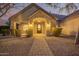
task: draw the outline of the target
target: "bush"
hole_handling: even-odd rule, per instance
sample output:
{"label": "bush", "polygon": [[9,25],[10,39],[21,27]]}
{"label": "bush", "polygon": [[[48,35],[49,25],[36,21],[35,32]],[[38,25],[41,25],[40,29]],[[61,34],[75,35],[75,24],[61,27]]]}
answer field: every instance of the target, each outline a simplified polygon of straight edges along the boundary
{"label": "bush", "polygon": [[8,29],[1,29],[1,34],[4,36],[8,34]]}
{"label": "bush", "polygon": [[[16,29],[14,29],[13,28],[12,33],[14,36],[19,36],[17,37],[21,36],[20,30]],[[32,30],[27,30],[26,33],[27,34],[26,37],[31,37],[33,33],[32,34]]]}
{"label": "bush", "polygon": [[28,30],[27,32],[26,30],[27,36],[27,37],[31,37],[33,33],[32,30]]}
{"label": "bush", "polygon": [[9,31],[9,26],[0,26],[0,34],[2,34],[4,36],[10,33],[9,32],[8,29]]}
{"label": "bush", "polygon": [[14,34],[13,32],[14,36],[20,36],[20,31],[18,29],[14,29],[14,33],[15,32]]}
{"label": "bush", "polygon": [[53,36],[53,32],[49,31],[47,31],[46,35],[49,36]]}
{"label": "bush", "polygon": [[9,26],[0,26],[0,29],[9,29]]}
{"label": "bush", "polygon": [[60,36],[62,29],[63,28],[55,28],[53,32],[53,36]]}

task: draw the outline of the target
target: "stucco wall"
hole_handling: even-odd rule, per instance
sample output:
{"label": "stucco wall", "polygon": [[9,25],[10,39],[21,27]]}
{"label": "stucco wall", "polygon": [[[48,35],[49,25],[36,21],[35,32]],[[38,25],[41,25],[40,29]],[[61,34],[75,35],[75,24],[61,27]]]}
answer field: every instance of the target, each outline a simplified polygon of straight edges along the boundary
{"label": "stucco wall", "polygon": [[69,35],[75,35],[78,30],[79,26],[79,17],[77,17],[75,18],[67,19],[67,21],[65,21],[62,23],[61,24],[62,29],[63,27],[62,34]]}
{"label": "stucco wall", "polygon": [[[16,23],[20,24],[21,26],[21,24],[25,23],[29,23],[29,21],[33,22],[31,20],[35,19],[36,18],[43,18],[49,23],[50,22],[53,27],[56,27],[57,23],[55,18],[51,16],[39,9],[39,11],[38,9],[35,13],[31,14],[28,18],[26,15],[27,15],[27,11],[23,12],[25,13],[19,14],[19,15],[15,17],[10,19],[11,20],[11,24],[10,28],[12,29],[16,29]],[[19,29],[22,29],[20,25],[19,27]]]}

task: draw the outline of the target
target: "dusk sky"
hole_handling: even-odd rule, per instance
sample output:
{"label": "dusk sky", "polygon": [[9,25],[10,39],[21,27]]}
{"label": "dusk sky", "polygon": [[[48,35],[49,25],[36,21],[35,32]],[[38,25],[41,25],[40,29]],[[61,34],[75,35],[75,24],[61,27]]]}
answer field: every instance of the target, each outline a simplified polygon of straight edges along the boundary
{"label": "dusk sky", "polygon": [[[6,14],[7,15],[5,15],[1,18],[0,19],[0,26],[6,23],[4,22],[7,22],[8,18],[17,13],[21,10],[29,5],[30,4],[25,3],[27,4],[20,3],[18,4],[17,5],[16,3],[15,8],[11,8]],[[60,8],[56,8],[56,9],[47,5],[44,3],[39,3],[36,5],[38,5],[42,8],[48,12],[51,12],[53,14],[66,15],[68,15],[64,9],[60,14],[59,9]],[[61,3],[63,4],[59,3],[59,7],[63,7],[67,4]],[[77,5],[79,10],[79,4],[76,4],[76,7]],[[20,6],[20,7],[19,8],[19,6]],[[72,12],[71,11],[71,13],[72,13]]]}

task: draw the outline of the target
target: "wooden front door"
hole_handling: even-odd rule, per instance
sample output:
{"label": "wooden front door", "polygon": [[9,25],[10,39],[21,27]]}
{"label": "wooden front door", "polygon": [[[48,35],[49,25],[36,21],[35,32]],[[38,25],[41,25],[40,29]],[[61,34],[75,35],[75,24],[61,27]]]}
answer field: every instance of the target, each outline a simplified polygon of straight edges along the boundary
{"label": "wooden front door", "polygon": [[43,25],[39,23],[37,24],[36,25],[36,30],[37,34],[39,34],[43,33]]}
{"label": "wooden front door", "polygon": [[45,25],[42,21],[41,23],[35,23],[34,26],[34,34],[40,35],[38,34],[44,34],[45,32]]}

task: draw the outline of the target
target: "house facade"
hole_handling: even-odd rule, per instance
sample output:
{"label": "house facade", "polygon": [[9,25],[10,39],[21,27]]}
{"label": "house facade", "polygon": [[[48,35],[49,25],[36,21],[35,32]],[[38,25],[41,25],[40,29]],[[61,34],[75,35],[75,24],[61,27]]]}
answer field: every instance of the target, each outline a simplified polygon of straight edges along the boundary
{"label": "house facade", "polygon": [[63,19],[63,20],[60,25],[62,28],[62,34],[70,36],[72,36],[76,35],[76,34],[79,30],[79,10],[75,12],[74,12]]}
{"label": "house facade", "polygon": [[46,36],[47,34],[52,32],[53,30],[57,25],[56,19],[57,19],[55,16],[50,14],[46,11],[37,5],[35,4],[31,4],[25,8],[18,13],[14,15],[9,19],[10,21],[10,29],[12,29],[12,32],[15,36],[18,32],[19,36],[23,37],[29,35],[27,34],[32,34],[32,36],[41,35],[42,35]]}

